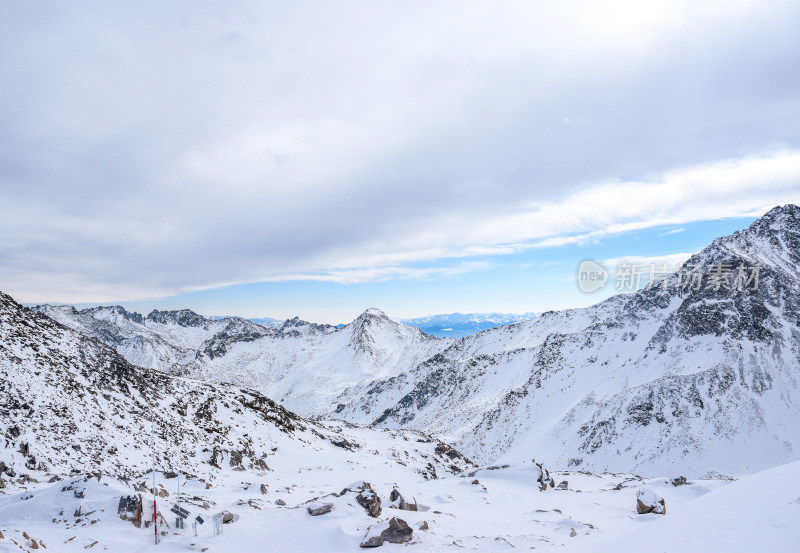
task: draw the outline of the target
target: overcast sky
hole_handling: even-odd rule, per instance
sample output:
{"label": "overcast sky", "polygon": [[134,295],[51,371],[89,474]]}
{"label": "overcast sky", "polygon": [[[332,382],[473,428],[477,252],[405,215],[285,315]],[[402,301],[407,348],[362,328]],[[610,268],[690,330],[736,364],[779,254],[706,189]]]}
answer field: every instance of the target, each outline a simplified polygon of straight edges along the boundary
{"label": "overcast sky", "polygon": [[[478,308],[474,289],[441,305],[403,298],[403,286],[374,288],[375,283],[410,281],[428,283],[469,275],[491,284],[492,269],[535,249],[543,262],[559,248],[660,227],[686,228],[680,243],[659,243],[649,255],[676,254],[693,245],[685,237],[699,222],[753,216],[776,204],[800,201],[800,8],[798,1],[751,1],[695,2],[325,2],[2,2],[0,16],[0,289],[27,303],[164,302],[204,297],[206,309],[247,311],[244,315],[290,316],[292,305],[302,306],[307,319],[346,319],[373,303],[403,305],[401,316]],[[533,311],[548,308],[545,301],[504,299],[496,310]]]}

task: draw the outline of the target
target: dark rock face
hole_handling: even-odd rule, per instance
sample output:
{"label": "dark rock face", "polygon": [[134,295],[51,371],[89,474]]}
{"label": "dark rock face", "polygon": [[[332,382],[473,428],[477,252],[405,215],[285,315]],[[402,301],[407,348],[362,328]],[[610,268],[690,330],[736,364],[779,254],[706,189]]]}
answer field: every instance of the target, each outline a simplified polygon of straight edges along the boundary
{"label": "dark rock face", "polygon": [[185,327],[204,327],[208,325],[209,320],[202,316],[188,309],[169,311],[162,311],[154,310],[146,316],[146,320],[156,323],[165,324],[173,324]]}

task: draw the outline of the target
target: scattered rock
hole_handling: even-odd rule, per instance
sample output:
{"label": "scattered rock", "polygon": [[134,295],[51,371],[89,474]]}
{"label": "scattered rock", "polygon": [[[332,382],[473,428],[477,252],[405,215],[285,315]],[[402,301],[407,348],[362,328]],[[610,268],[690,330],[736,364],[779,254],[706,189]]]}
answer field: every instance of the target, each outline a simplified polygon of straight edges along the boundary
{"label": "scattered rock", "polygon": [[178,475],[176,472],[172,471],[169,471],[164,473],[164,478],[167,479],[173,479],[178,477]]}
{"label": "scattered rock", "polygon": [[322,515],[331,511],[333,507],[333,503],[326,503],[322,504],[318,503],[312,503],[307,506],[307,512],[313,516],[317,516]]}
{"label": "scattered rock", "polygon": [[376,492],[370,489],[363,489],[356,497],[357,502],[366,510],[368,515],[374,518],[376,518],[382,513],[381,500]]}
{"label": "scattered rock", "polygon": [[687,485],[687,481],[686,477],[682,476],[681,476],[674,478],[672,481],[672,485],[676,487],[679,486],[683,485]]}
{"label": "scattered rock", "polygon": [[402,510],[411,511],[418,511],[418,505],[415,499],[413,504],[406,502],[400,492],[395,488],[390,495],[391,506],[398,509]]}
{"label": "scattered rock", "polygon": [[471,483],[473,485],[480,485],[480,483],[478,479],[474,479]]}
{"label": "scattered rock", "polygon": [[367,482],[363,481],[358,481],[353,483],[342,489],[338,496],[342,496],[349,492],[360,492],[364,490],[372,490],[371,484]]}
{"label": "scattered rock", "polygon": [[382,523],[371,526],[360,545],[362,547],[377,547],[382,546],[384,542],[399,544],[410,541],[413,536],[413,529],[409,527],[407,523],[401,519],[394,517],[387,523]]}
{"label": "scattered rock", "polygon": [[568,490],[568,481],[565,480],[565,481],[560,482],[556,487],[556,489],[563,490]]}
{"label": "scattered rock", "polygon": [[286,504],[286,502],[285,501],[281,499],[277,499],[275,502],[275,504],[281,506],[285,506]]}
{"label": "scattered rock", "polygon": [[666,514],[665,500],[650,490],[642,488],[637,492],[637,513],[642,514],[652,513],[659,514]]}
{"label": "scattered rock", "polygon": [[570,537],[576,537],[577,535],[577,533],[575,529],[573,527],[570,533]]}
{"label": "scattered rock", "polygon": [[130,520],[135,527],[140,528],[142,527],[143,504],[141,493],[136,496],[121,496],[118,506],[118,514],[122,520]]}
{"label": "scattered rock", "polygon": [[427,522],[428,521],[421,521],[423,522],[418,525],[418,529],[426,531],[429,530],[429,526]]}
{"label": "scattered rock", "polygon": [[537,463],[533,458],[532,461],[538,468],[540,472],[537,481],[540,485],[540,491],[545,491],[549,485],[551,488],[555,487],[554,481],[550,475],[549,471],[541,463]]}
{"label": "scattered rock", "polygon": [[222,520],[223,524],[229,524],[233,522],[234,522],[234,515],[228,511],[224,511],[220,514],[222,515]]}
{"label": "scattered rock", "polygon": [[261,494],[265,494],[264,495],[268,493],[268,488],[266,484],[261,484],[260,486],[260,490]]}

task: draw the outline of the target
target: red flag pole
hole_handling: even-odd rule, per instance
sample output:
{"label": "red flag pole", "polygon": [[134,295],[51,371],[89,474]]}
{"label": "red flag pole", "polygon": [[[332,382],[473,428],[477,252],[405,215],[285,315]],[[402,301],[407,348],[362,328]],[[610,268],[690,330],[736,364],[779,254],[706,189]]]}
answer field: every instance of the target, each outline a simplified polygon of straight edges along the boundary
{"label": "red flag pole", "polygon": [[154,424],[153,420],[154,416],[151,410],[150,417],[151,415],[151,432],[152,454],[153,491],[153,505],[154,511],[153,515],[154,537],[154,543],[159,545],[159,542],[157,512],[156,487],[155,458],[155,447]]}

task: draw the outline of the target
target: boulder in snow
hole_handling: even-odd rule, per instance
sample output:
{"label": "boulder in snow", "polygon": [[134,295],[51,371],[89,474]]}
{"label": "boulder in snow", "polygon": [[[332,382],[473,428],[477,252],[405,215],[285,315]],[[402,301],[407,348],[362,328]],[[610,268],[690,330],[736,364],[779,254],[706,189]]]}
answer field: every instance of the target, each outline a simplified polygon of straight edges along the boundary
{"label": "boulder in snow", "polygon": [[678,476],[672,480],[672,485],[676,487],[678,486],[685,485],[688,483],[686,477],[682,476]]}
{"label": "boulder in snow", "polygon": [[317,503],[312,503],[307,506],[307,512],[313,516],[317,516],[322,515],[331,511],[333,507],[333,503],[323,503],[325,504]]}
{"label": "boulder in snow", "polygon": [[366,510],[368,515],[376,519],[382,512],[381,501],[380,497],[372,489],[364,489],[356,497],[357,502]]}
{"label": "boulder in snow", "polygon": [[637,513],[642,514],[653,513],[662,515],[666,513],[665,503],[664,499],[648,489],[642,488],[637,492]]}
{"label": "boulder in snow", "polygon": [[418,511],[419,509],[416,500],[412,503],[408,503],[403,497],[401,493],[395,487],[390,495],[391,506],[398,509],[402,510],[411,511]]}
{"label": "boulder in snow", "polygon": [[413,536],[413,530],[406,522],[393,516],[388,523],[382,523],[374,525],[370,527],[360,545],[362,547],[379,547],[385,542],[400,544],[411,540]]}

